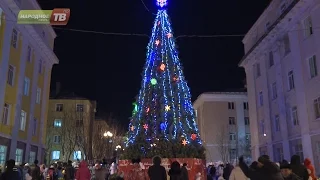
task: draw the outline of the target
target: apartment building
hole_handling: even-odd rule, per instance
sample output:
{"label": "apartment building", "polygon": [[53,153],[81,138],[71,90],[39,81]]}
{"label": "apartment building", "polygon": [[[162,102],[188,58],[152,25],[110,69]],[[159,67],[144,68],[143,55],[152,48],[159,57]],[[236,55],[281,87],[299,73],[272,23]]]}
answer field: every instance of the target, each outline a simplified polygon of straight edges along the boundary
{"label": "apartment building", "polygon": [[32,162],[36,159],[43,161],[45,150],[45,138],[46,133],[45,129],[47,116],[51,70],[53,65],[59,62],[53,51],[53,46],[56,35],[51,26],[47,25],[16,25],[17,15],[20,9],[41,9],[36,0],[1,0],[0,3],[0,112],[1,116],[0,123],[0,165],[4,165],[5,161],[9,159],[15,159],[17,163],[28,162]]}
{"label": "apartment building", "polygon": [[47,148],[46,161],[49,163],[56,161],[80,160],[87,159],[92,160],[93,132],[93,127],[95,118],[96,106],[96,102],[79,96],[74,93],[59,93],[57,96],[50,98],[49,103],[47,130],[46,144]]}
{"label": "apartment building", "polygon": [[319,29],[320,25],[320,0],[273,0],[254,24],[243,40],[245,51],[245,55],[239,65],[245,68],[247,79],[247,83],[250,111],[250,124],[252,151],[253,158],[257,159],[259,155],[268,154],[273,160],[278,161],[285,159],[289,160],[292,155],[297,154],[301,156],[301,159],[310,158],[315,165],[319,174],[320,156],[320,79],[319,75],[320,65],[320,33]]}
{"label": "apartment building", "polygon": [[232,162],[240,155],[250,156],[250,128],[249,130],[250,121],[248,111],[249,109],[246,92],[212,92],[201,94],[194,103],[193,105],[197,115],[197,122],[200,132],[201,137],[204,142],[206,149],[206,162],[216,162],[220,161],[227,162]]}

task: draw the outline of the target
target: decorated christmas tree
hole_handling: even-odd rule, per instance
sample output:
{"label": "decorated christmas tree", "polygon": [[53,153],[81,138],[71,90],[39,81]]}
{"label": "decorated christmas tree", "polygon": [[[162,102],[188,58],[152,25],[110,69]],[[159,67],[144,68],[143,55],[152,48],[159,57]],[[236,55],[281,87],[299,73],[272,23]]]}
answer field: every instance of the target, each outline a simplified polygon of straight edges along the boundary
{"label": "decorated christmas tree", "polygon": [[157,0],[158,10],[152,31],[152,35],[148,46],[146,63],[143,72],[142,87],[137,98],[129,126],[128,137],[125,150],[123,154],[123,159],[139,158],[150,158],[157,155],[167,158],[204,158],[204,148],[202,144],[196,122],[196,115],[191,100],[190,90],[184,77],[181,64],[178,57],[178,53],[176,49],[173,33],[167,12],[165,8],[167,4],[167,0]]}

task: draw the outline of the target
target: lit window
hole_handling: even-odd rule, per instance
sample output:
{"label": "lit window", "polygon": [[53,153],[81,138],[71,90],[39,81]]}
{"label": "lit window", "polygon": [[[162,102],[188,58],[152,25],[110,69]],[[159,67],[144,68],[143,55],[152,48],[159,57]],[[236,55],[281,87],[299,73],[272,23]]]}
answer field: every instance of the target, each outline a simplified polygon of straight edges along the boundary
{"label": "lit window", "polygon": [[0,166],[1,164],[3,168],[5,165],[7,154],[7,146],[1,145],[0,146]]}
{"label": "lit window", "polygon": [[62,120],[60,119],[55,119],[54,122],[54,127],[62,127]]}
{"label": "lit window", "polygon": [[33,164],[36,159],[36,152],[30,151],[29,156],[29,163],[32,164]]}
{"label": "lit window", "polygon": [[30,83],[30,79],[27,77],[25,77],[24,82],[24,88],[23,95],[28,96],[29,95]]}
{"label": "lit window", "polygon": [[74,161],[75,160],[79,160],[77,159],[81,160],[82,157],[80,156],[82,155],[81,151],[74,151],[73,156]]}
{"label": "lit window", "polygon": [[25,131],[26,126],[26,122],[27,114],[25,111],[21,110],[20,125],[20,129],[21,131]]}
{"label": "lit window", "polygon": [[21,149],[17,148],[16,151],[15,156],[16,154],[15,161],[17,164],[21,164],[23,159],[23,149]]}
{"label": "lit window", "polygon": [[52,160],[59,160],[60,158],[60,151],[52,151]]}

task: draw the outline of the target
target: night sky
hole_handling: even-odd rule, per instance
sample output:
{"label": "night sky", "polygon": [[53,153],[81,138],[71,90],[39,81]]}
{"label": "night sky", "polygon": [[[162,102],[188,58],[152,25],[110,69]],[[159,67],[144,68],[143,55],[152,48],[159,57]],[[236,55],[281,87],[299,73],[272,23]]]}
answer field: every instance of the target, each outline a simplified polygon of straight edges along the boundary
{"label": "night sky", "polygon": [[[71,17],[67,26],[56,27],[57,36],[54,49],[60,61],[60,65],[55,65],[53,69],[51,88],[55,88],[55,82],[61,82],[63,91],[73,92],[77,95],[97,100],[99,114],[111,113],[122,125],[127,125],[132,109],[132,103],[139,91],[142,79],[141,75],[146,58],[146,47],[150,38],[142,36],[128,36],[108,35],[107,33],[143,34],[150,35],[157,9],[154,0],[144,0],[145,6],[141,0],[38,0],[43,9],[66,8],[71,8]],[[184,72],[194,101],[198,95],[204,92],[243,88],[243,81],[245,77],[245,71],[237,66],[244,53],[242,41],[243,37],[266,7],[271,0],[248,0],[244,1],[234,0],[170,0],[168,10],[174,30],[174,37],[182,36],[176,40],[180,59],[184,68]],[[181,35],[201,36],[214,35],[227,35],[222,37],[185,37]]]}

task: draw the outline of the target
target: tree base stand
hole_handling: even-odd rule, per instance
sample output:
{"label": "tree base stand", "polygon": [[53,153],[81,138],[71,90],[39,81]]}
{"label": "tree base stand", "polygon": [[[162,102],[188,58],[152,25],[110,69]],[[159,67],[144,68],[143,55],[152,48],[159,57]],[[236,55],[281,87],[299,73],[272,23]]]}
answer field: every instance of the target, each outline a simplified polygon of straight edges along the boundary
{"label": "tree base stand", "polygon": [[[170,170],[170,166],[172,162],[177,161],[182,165],[183,163],[187,163],[187,167],[188,171],[189,179],[195,179],[196,175],[199,173],[201,173],[201,179],[206,179],[206,161],[201,159],[189,158],[172,158],[168,159],[164,158],[162,160],[162,166],[164,166],[166,168],[167,172]],[[127,179],[127,176],[130,171],[133,167],[131,161],[132,160],[119,160],[119,164],[118,165],[119,171],[124,173],[125,175],[125,179]],[[152,166],[152,159],[141,159],[141,161],[144,166],[146,170],[151,166]],[[169,175],[168,178],[169,180]]]}

